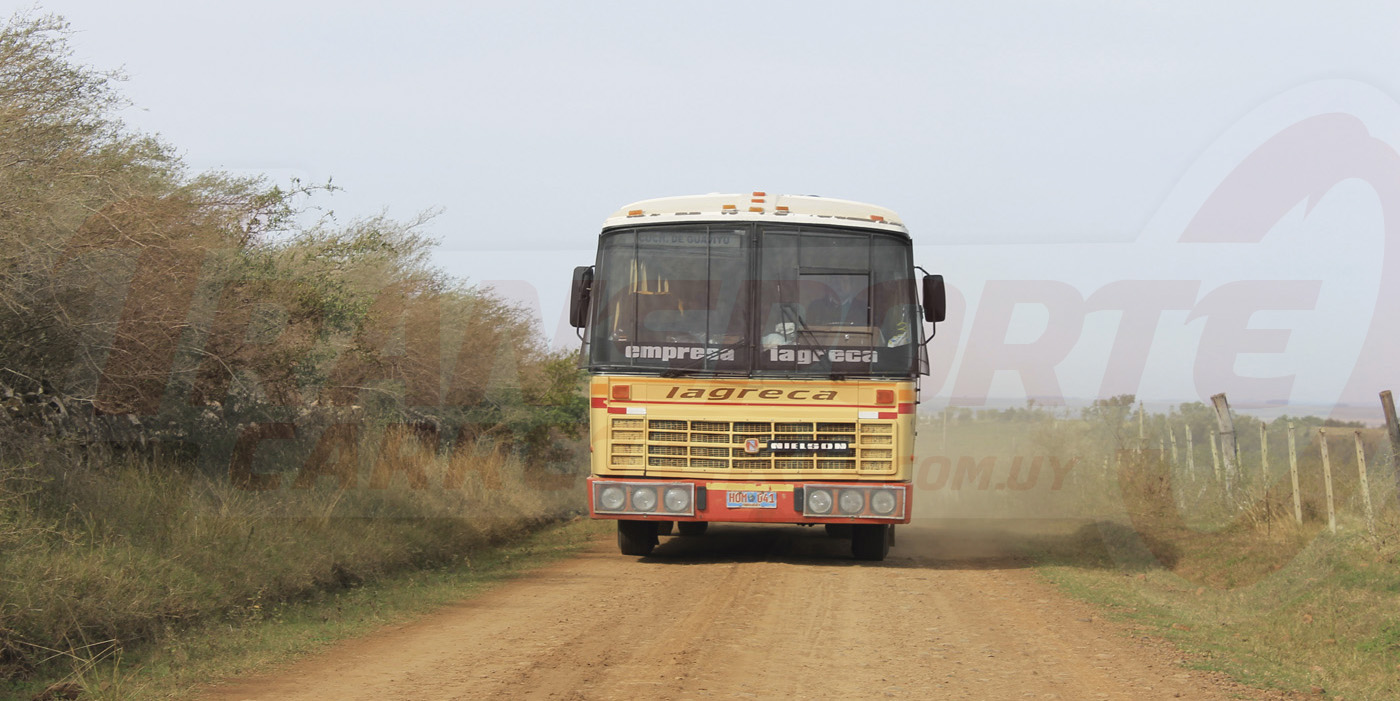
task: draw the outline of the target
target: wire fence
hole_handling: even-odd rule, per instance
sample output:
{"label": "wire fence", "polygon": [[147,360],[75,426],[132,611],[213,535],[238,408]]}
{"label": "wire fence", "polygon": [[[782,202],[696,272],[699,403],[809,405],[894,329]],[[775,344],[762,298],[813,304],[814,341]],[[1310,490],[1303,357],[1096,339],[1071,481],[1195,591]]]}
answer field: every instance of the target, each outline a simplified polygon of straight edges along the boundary
{"label": "wire fence", "polygon": [[1150,459],[1168,469],[1179,508],[1216,504],[1229,514],[1247,511],[1258,520],[1292,519],[1300,524],[1310,520],[1326,520],[1330,531],[1337,532],[1339,512],[1362,518],[1369,532],[1376,534],[1378,516],[1384,508],[1400,505],[1400,433],[1390,392],[1380,393],[1387,425],[1377,428],[1308,419],[1280,419],[1271,423],[1249,417],[1233,415],[1223,394],[1211,398],[1216,421],[1206,432],[1181,415],[1148,417],[1139,407],[1137,445],[1129,451],[1136,463]]}

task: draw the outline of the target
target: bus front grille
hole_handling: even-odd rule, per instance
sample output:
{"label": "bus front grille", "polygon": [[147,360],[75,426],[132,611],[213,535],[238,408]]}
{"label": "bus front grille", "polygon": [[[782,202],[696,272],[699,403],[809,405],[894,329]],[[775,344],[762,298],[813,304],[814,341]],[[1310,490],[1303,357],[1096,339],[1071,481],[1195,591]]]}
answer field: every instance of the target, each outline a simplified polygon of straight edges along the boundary
{"label": "bus front grille", "polygon": [[[789,471],[817,471],[837,473],[888,473],[894,470],[894,421],[824,422],[779,422],[654,419],[612,418],[610,439],[611,465],[625,469],[656,468],[692,470],[702,472],[764,470]],[[785,449],[774,452],[770,446],[773,442],[813,444],[815,449]],[[837,444],[845,444],[845,450],[834,449]]]}

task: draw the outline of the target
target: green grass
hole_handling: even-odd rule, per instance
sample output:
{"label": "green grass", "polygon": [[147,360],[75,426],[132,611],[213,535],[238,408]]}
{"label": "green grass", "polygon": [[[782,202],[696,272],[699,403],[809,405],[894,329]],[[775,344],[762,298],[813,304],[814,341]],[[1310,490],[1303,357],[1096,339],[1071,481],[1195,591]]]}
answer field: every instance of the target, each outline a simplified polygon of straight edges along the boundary
{"label": "green grass", "polygon": [[[210,680],[230,678],[249,673],[263,673],[339,641],[364,635],[384,626],[413,619],[453,601],[474,596],[529,571],[569,555],[602,536],[612,523],[578,519],[548,527],[505,545],[480,548],[441,566],[386,576],[374,582],[318,594],[304,601],[249,605],[236,617],[204,623],[172,634],[155,643],[130,647],[118,655],[95,650],[68,658],[75,670],[64,677],[84,689],[85,698],[105,700],[186,698]],[[27,699],[57,679],[50,677],[0,689],[0,698]]]}

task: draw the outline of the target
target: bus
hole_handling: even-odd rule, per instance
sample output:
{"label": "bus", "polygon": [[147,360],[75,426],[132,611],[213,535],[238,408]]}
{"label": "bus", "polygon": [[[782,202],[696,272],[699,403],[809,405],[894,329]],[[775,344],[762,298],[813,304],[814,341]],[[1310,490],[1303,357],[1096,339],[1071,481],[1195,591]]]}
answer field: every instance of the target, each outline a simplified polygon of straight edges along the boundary
{"label": "bus", "polygon": [[836,199],[757,192],[660,198],[628,204],[605,219],[594,265],[574,269],[568,318],[582,339],[581,362],[588,372],[591,471],[587,484],[591,518],[616,520],[619,550],[625,555],[649,555],[662,535],[699,536],[711,522],[822,525],[830,536],[850,539],[854,558],[882,561],[894,539],[893,526],[910,522],[917,381],[927,370],[926,343],[946,307],[943,277],[926,273],[916,281],[910,235],[894,211],[872,205]]}

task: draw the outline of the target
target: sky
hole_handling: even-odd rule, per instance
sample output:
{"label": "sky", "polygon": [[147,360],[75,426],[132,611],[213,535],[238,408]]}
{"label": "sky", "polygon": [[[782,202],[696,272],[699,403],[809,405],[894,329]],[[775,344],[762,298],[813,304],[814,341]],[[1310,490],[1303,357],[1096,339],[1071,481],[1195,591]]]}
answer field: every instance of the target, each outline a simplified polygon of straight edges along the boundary
{"label": "sky", "polygon": [[126,73],[127,123],[173,143],[192,168],[334,183],[343,189],[320,202],[343,220],[383,213],[401,219],[439,210],[427,230],[441,241],[436,263],[538,309],[542,331],[563,346],[575,339],[562,320],[571,267],[591,263],[601,220],[627,202],[667,195],[758,190],[856,199],[895,209],[910,228],[920,265],[945,275],[955,292],[951,318],[932,343],[935,371],[922,385],[929,406],[1037,398],[1054,402],[1130,393],[1155,401],[1200,401],[1221,390],[1243,405],[1375,405],[1375,392],[1400,384],[1383,355],[1400,344],[1400,333],[1386,322],[1400,290],[1400,206],[1387,165],[1400,141],[1400,6],[1381,3],[895,2],[650,3],[364,2],[115,3],[73,0],[37,6],[70,19],[77,60]]}

